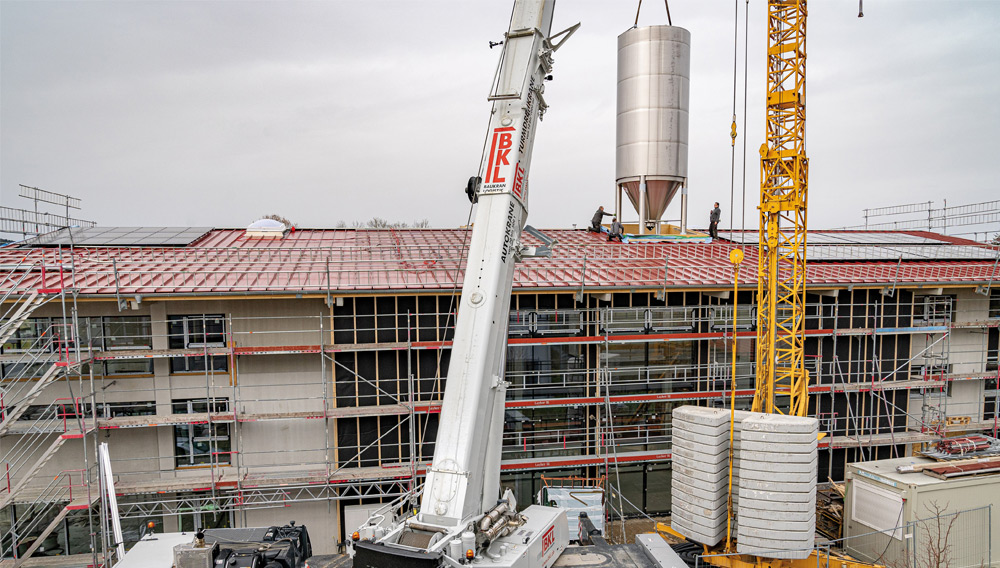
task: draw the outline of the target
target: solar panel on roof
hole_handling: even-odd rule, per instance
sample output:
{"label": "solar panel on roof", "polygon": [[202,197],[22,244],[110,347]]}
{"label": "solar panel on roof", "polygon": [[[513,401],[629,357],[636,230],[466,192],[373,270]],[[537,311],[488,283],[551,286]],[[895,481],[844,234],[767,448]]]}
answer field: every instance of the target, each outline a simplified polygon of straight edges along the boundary
{"label": "solar panel on roof", "polygon": [[212,231],[212,227],[93,227],[83,228],[61,229],[24,241],[21,246],[80,246],[86,247],[117,246],[186,246]]}
{"label": "solar panel on roof", "polygon": [[905,260],[931,260],[935,261],[954,260],[991,260],[997,258],[998,252],[984,247],[957,245],[948,246],[928,245],[855,245],[838,246],[826,245],[807,245],[807,259],[816,261],[829,260],[863,261],[868,260],[897,260],[901,257]]}
{"label": "solar panel on roof", "polygon": [[[807,240],[808,244],[888,245],[953,245],[949,241],[928,237],[898,232],[877,232],[873,231],[845,232],[826,232],[817,231],[808,233]],[[733,239],[738,242],[742,240],[747,243],[757,244],[759,240],[759,233],[752,231],[748,231],[743,235],[734,232]],[[723,236],[728,237],[728,232],[722,231]]]}

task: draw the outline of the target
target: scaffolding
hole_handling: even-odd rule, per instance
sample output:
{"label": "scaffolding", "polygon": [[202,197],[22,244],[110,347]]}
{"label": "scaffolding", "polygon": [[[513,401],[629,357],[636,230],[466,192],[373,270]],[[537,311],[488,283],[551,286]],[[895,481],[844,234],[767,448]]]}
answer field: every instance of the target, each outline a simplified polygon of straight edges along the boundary
{"label": "scaffolding", "polygon": [[[199,523],[207,511],[245,525],[256,511],[313,503],[388,502],[416,491],[431,454],[455,320],[448,289],[427,285],[428,292],[409,291],[405,278],[384,292],[316,288],[313,295],[251,298],[225,294],[198,299],[140,296],[157,285],[150,275],[159,255],[198,256],[194,253],[133,251],[115,256],[94,250],[72,256],[74,271],[63,269],[63,285],[13,320],[38,289],[27,284],[55,286],[53,264],[9,272],[4,308],[3,401],[0,453],[11,475],[2,499],[11,513],[3,531],[4,554],[20,557],[70,519],[88,516],[96,527],[102,512],[95,469],[88,457],[99,440],[110,439],[121,517],[134,526],[146,520]],[[599,277],[568,281],[558,287],[527,287],[514,294],[509,320],[508,391],[502,466],[504,482],[532,489],[538,475],[605,477],[622,498],[611,503],[617,517],[626,515],[625,498],[650,511],[660,506],[629,491],[630,479],[669,472],[672,407],[683,404],[721,405],[735,388],[737,404],[748,409],[753,396],[755,313],[750,292],[740,295],[734,326],[733,298],[710,288],[664,289],[664,263],[658,258],[646,267],[651,286],[609,292]],[[821,419],[821,474],[839,480],[847,462],[894,456],[955,433],[997,429],[997,341],[1000,295],[930,293],[901,282],[891,296],[882,292],[885,279],[876,286],[829,292],[809,290],[805,307],[806,366],[810,374],[810,413]],[[287,250],[263,254],[231,252],[237,267],[290,262]],[[96,259],[112,258],[119,275],[106,282],[79,267]],[[687,259],[693,271],[698,257],[713,257],[729,247],[707,245]],[[24,267],[57,258],[58,250],[26,256]],[[671,252],[670,278],[683,273],[683,256]],[[94,560],[107,557],[108,541],[94,541]],[[264,443],[286,429],[286,447]],[[103,290],[76,304],[80,289]],[[735,385],[730,374],[731,348],[737,352]],[[976,398],[959,396],[965,385],[976,386]],[[222,251],[212,251],[199,262],[219,262]],[[393,253],[391,248],[364,252],[370,258]],[[325,268],[327,250],[314,261]],[[340,527],[341,507],[332,513]]]}

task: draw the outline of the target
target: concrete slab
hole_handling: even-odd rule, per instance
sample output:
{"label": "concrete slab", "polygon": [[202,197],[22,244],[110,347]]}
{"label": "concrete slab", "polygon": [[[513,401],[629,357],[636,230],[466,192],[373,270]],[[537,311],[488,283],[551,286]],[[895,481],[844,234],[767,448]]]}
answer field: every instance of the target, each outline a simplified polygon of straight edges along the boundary
{"label": "concrete slab", "polygon": [[701,424],[679,419],[675,417],[672,422],[674,433],[681,431],[702,435],[711,436],[716,436],[724,434],[728,437],[729,433],[729,428],[728,423],[720,425],[711,425]]}
{"label": "concrete slab", "polygon": [[728,471],[728,459],[724,459],[716,462],[711,462],[703,461],[673,452],[672,460],[675,469],[679,466],[698,470],[707,473],[715,473],[721,471]]}
{"label": "concrete slab", "polygon": [[740,507],[738,511],[739,517],[747,520],[749,526],[758,526],[762,528],[767,528],[758,523],[768,523],[774,521],[815,522],[815,508],[805,507],[806,503],[803,503],[803,511],[776,511],[772,509],[763,510],[751,508],[746,505]]}
{"label": "concrete slab", "polygon": [[690,515],[696,515],[702,517],[710,521],[718,522],[720,518],[725,522],[725,516],[727,511],[725,507],[718,507],[714,508],[698,506],[687,502],[678,498],[672,498],[671,507],[671,511],[683,511]]}
{"label": "concrete slab", "polygon": [[774,501],[758,501],[741,498],[737,510],[737,514],[741,510],[763,510],[775,512],[799,512],[815,509],[815,496],[808,501],[802,502]]}
{"label": "concrete slab", "polygon": [[705,533],[706,534],[713,534],[716,532],[725,530],[726,522],[725,516],[713,518],[707,518],[678,509],[672,512],[671,521],[672,523],[678,520],[683,520],[685,524]]}
{"label": "concrete slab", "polygon": [[688,422],[712,426],[716,426],[728,423],[730,416],[730,410],[710,408],[698,406],[686,405],[674,409],[672,413],[672,417]]}
{"label": "concrete slab", "polygon": [[747,462],[751,461],[781,463],[807,463],[811,462],[816,458],[816,454],[812,452],[796,452],[792,453],[778,452],[770,452],[744,449],[740,452],[741,468],[745,467],[750,468]]}
{"label": "concrete slab", "polygon": [[745,544],[741,541],[737,543],[737,552],[744,554],[750,554],[767,558],[782,559],[804,559],[809,557],[812,551],[800,551],[772,552],[771,548],[751,545],[749,543]]}
{"label": "concrete slab", "polygon": [[706,490],[702,488],[693,486],[675,479],[672,484],[671,488],[673,493],[680,493],[716,502],[716,504],[721,498],[724,502],[726,490],[721,488],[716,490]]}
{"label": "concrete slab", "polygon": [[777,462],[770,462],[755,460],[746,460],[745,463],[741,463],[741,469],[771,472],[818,472],[818,457],[810,462],[804,462],[800,463],[790,462],[781,463]]}
{"label": "concrete slab", "polygon": [[813,440],[805,443],[776,443],[745,439],[740,441],[740,449],[743,451],[762,451],[778,453],[806,453],[815,454],[817,447],[817,441]]}
{"label": "concrete slab", "polygon": [[815,538],[816,521],[768,521],[751,517],[743,517],[743,522],[740,526],[744,535],[759,538],[772,538],[776,540],[786,539],[798,542]]}
{"label": "concrete slab", "polygon": [[678,500],[684,501],[689,504],[699,507],[714,510],[725,509],[726,504],[724,499],[720,500],[716,498],[706,499],[683,492],[678,492],[672,491],[671,498],[672,503]]}
{"label": "concrete slab", "polygon": [[740,488],[764,491],[771,491],[791,494],[808,493],[816,494],[816,483],[801,483],[761,480],[741,478]]}
{"label": "concrete slab", "polygon": [[817,418],[792,416],[776,414],[762,414],[764,415],[748,417],[742,421],[743,432],[754,431],[784,433],[818,433],[818,422]]}
{"label": "concrete slab", "polygon": [[787,433],[759,431],[747,431],[741,433],[740,441],[764,441],[777,444],[792,443],[808,443],[818,441],[818,435],[814,433]]}
{"label": "concrete slab", "polygon": [[678,477],[675,470],[675,475],[671,481],[677,481],[687,486],[709,492],[725,491],[728,486],[728,476],[715,478],[714,480],[704,478],[697,476],[688,476]]}
{"label": "concrete slab", "polygon": [[[778,507],[775,503],[788,505],[788,507],[782,506],[779,510],[787,510],[796,511],[801,509],[790,504],[812,503],[814,508],[816,495],[815,489],[807,492],[790,492],[751,488],[741,483],[739,496],[742,504],[756,508]],[[751,503],[751,501],[762,501],[767,502],[767,505],[755,503]]]}
{"label": "concrete slab", "polygon": [[690,444],[697,444],[714,447],[721,446],[728,449],[730,445],[728,434],[720,435],[715,437],[711,437],[697,434],[693,434],[689,432],[679,432],[675,431],[671,438],[672,443],[676,444],[680,442],[687,443],[690,447]]}
{"label": "concrete slab", "polygon": [[707,533],[700,530],[696,527],[688,525],[684,521],[676,522],[672,521],[672,528],[682,534],[687,538],[694,541],[711,546],[718,544],[725,537],[725,529],[720,532]]}
{"label": "concrete slab", "polygon": [[787,484],[811,484],[815,485],[817,478],[817,471],[815,470],[804,472],[776,472],[762,471],[746,468],[741,471],[742,475],[741,479],[746,480],[769,481],[769,482]]}
{"label": "concrete slab", "polygon": [[678,447],[691,450],[700,454],[711,455],[716,455],[721,452],[728,452],[729,446],[728,438],[718,441],[704,440],[691,440],[674,436],[672,440],[672,447]]}
{"label": "concrete slab", "polygon": [[696,467],[692,468],[678,463],[675,461],[672,467],[673,471],[672,475],[681,477],[687,479],[700,479],[707,482],[716,483],[722,480],[729,481],[728,468],[723,467],[714,472],[706,472]]}
{"label": "concrete slab", "polygon": [[670,449],[673,456],[681,456],[686,457],[692,460],[708,463],[718,463],[724,461],[728,461],[729,453],[728,451],[723,452],[710,456],[696,450],[692,450],[684,447],[675,446]]}

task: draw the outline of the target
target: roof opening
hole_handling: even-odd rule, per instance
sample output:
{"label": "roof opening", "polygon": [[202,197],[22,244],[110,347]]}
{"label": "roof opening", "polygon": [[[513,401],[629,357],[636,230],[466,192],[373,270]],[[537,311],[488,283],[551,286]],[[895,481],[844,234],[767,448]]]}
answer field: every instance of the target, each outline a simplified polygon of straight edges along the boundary
{"label": "roof opening", "polygon": [[283,238],[290,228],[286,224],[276,220],[268,218],[263,218],[252,223],[246,228],[245,236],[249,237],[264,238]]}

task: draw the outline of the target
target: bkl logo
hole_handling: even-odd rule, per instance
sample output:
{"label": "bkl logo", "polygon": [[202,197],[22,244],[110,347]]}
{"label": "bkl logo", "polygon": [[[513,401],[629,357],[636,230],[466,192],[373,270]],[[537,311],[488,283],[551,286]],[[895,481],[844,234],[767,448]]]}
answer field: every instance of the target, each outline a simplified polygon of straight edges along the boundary
{"label": "bkl logo", "polygon": [[524,199],[522,194],[524,182],[524,175],[525,171],[523,167],[520,166],[520,162],[516,164],[514,182],[512,190],[513,195],[519,199],[523,200]]}
{"label": "bkl logo", "polygon": [[542,538],[542,554],[545,554],[554,543],[554,527],[550,527],[544,534]]}
{"label": "bkl logo", "polygon": [[501,166],[509,166],[508,156],[512,146],[512,135],[515,127],[501,127],[494,130],[486,175],[484,182],[488,184],[491,183],[503,183],[507,180],[500,175],[500,170]]}

